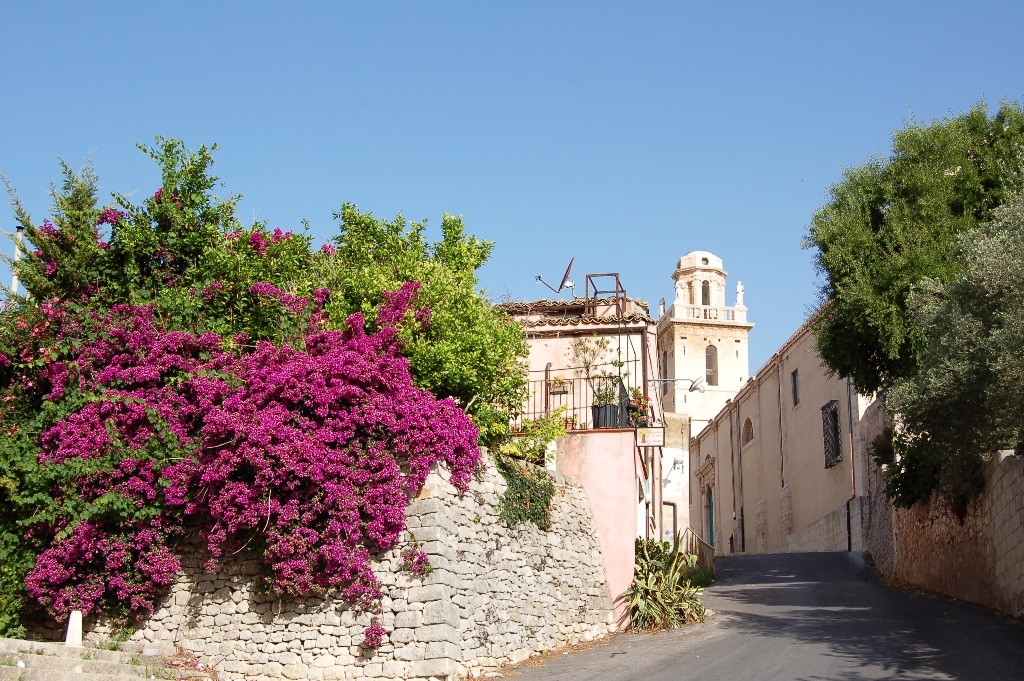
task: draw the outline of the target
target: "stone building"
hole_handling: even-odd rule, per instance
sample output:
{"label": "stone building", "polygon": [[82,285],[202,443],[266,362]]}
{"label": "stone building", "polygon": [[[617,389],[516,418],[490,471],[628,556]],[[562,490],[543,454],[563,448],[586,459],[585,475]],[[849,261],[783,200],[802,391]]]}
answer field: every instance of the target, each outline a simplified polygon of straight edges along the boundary
{"label": "stone building", "polygon": [[[614,596],[623,592],[632,582],[635,538],[661,536],[661,459],[654,448],[636,446],[634,425],[628,417],[630,391],[645,393],[658,377],[653,359],[654,327],[645,302],[628,296],[617,274],[587,275],[587,295],[581,298],[507,303],[498,306],[524,327],[528,347],[529,392],[523,415],[527,420],[562,412],[568,434],[559,441],[552,458],[555,470],[580,482],[589,499],[605,559],[609,585]],[[598,422],[595,409],[600,400],[594,389],[604,381],[587,380],[586,372],[607,377],[614,393],[614,421]],[[581,342],[595,351],[586,369],[574,347]],[[657,403],[653,413],[661,413]]]}
{"label": "stone building", "polygon": [[757,553],[834,550],[864,550],[870,508],[869,481],[870,468],[869,443],[884,425],[884,416],[875,400],[859,395],[846,379],[827,375],[808,324],[800,328],[693,439],[690,446],[690,492],[693,504],[691,526],[720,553]]}
{"label": "stone building", "polygon": [[675,295],[671,307],[665,310],[663,300],[656,326],[656,351],[659,379],[652,382],[652,391],[661,402],[665,413],[666,445],[662,452],[664,518],[661,525],[667,529],[674,523],[680,531],[691,524],[690,513],[688,450],[690,438],[708,424],[745,384],[749,374],[748,335],[755,324],[748,322],[742,282],[736,284],[735,305],[729,306],[726,299],[726,273],[722,259],[706,251],[693,251],[680,258],[673,275]]}

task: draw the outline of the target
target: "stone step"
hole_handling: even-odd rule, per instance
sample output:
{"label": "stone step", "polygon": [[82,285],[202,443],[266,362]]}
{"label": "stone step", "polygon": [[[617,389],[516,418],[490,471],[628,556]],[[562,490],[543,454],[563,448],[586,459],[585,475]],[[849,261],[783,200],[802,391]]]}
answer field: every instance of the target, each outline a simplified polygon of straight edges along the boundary
{"label": "stone step", "polygon": [[176,676],[160,675],[160,671],[155,671],[152,675],[143,677],[121,674],[89,673],[77,673],[60,670],[26,668],[0,667],[0,681],[65,681],[71,679],[78,681],[137,681],[141,679],[168,679],[180,681],[190,681],[194,679],[198,681],[209,681],[210,676]]}
{"label": "stone step", "polygon": [[182,666],[183,659],[176,660],[179,665],[167,666],[164,656],[144,654],[154,651],[152,647],[141,644],[125,646],[130,650],[107,650],[88,647],[71,647],[58,643],[37,642],[12,639],[0,639],[0,681],[11,679],[22,681],[59,681],[63,679],[79,679],[83,681],[138,681],[142,679],[156,679],[208,681],[211,677],[207,671]]}
{"label": "stone step", "polygon": [[142,678],[153,676],[160,678],[167,678],[162,658],[149,658],[145,660],[140,656],[126,655],[124,661],[115,661],[92,659],[90,650],[82,650],[79,657],[32,654],[6,653],[0,654],[0,667],[21,669],[16,665],[19,661],[23,663],[26,670],[46,670],[68,674],[90,674]]}
{"label": "stone step", "polygon": [[83,652],[88,651],[92,654],[92,659],[117,662],[121,662],[123,654],[120,650],[108,650],[91,647],[75,647],[67,646],[61,643],[30,641],[15,639],[0,638],[0,655],[4,654],[15,653],[74,658],[80,659]]}

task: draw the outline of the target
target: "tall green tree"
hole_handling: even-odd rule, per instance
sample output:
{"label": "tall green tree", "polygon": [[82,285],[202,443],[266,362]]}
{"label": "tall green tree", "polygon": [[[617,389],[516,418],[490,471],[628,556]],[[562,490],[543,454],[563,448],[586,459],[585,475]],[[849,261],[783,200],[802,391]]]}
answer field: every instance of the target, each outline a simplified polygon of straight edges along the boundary
{"label": "tall green tree", "polygon": [[955,254],[963,269],[949,282],[927,279],[907,299],[912,321],[924,334],[916,373],[896,380],[886,395],[888,409],[898,415],[899,427],[893,450],[883,450],[882,463],[886,464],[889,496],[904,507],[927,498],[936,488],[961,505],[981,489],[981,466],[991,453],[1000,449],[1024,450],[1024,194],[1018,193],[994,212],[993,222],[960,237]]}
{"label": "tall green tree", "polygon": [[52,204],[51,216],[38,225],[11,191],[16,217],[27,239],[22,246],[22,259],[13,265],[31,300],[87,300],[92,307],[107,308],[119,303],[154,305],[161,322],[170,328],[199,332],[246,333],[252,339],[280,340],[282,317],[278,310],[249,295],[252,284],[265,281],[293,294],[309,294],[310,238],[307,234],[269,230],[263,222],[244,227],[234,215],[238,196],[221,199],[213,192],[220,181],[210,172],[216,146],[190,151],[180,140],[157,138],[154,146],[138,145],[160,167],[161,181],[152,194],[134,202],[124,195],[113,194],[113,203],[103,207],[99,201],[96,174],[90,165],[77,172],[62,161],[62,183],[51,190]]}
{"label": "tall green tree", "polygon": [[509,434],[509,416],[519,411],[526,398],[526,374],[522,359],[528,354],[522,328],[494,307],[478,287],[476,272],[489,258],[494,244],[467,234],[460,216],[443,215],[441,240],[430,244],[425,237],[426,222],[408,222],[400,214],[392,220],[379,219],[347,203],[335,214],[340,232],[333,238],[334,248],[325,248],[314,264],[313,287],[332,291],[327,307],[333,319],[339,319],[359,311],[368,317],[381,303],[381,291],[392,290],[405,280],[422,282],[417,303],[431,311],[427,329],[409,337],[406,350],[416,384],[441,397],[453,397],[468,412],[481,431],[482,442],[492,445]]}
{"label": "tall green tree", "polygon": [[1020,183],[1022,150],[1024,146],[1024,112],[1019,103],[1006,102],[991,116],[984,102],[961,115],[926,124],[914,122],[893,135],[892,155],[846,170],[842,181],[832,187],[830,201],[813,216],[805,246],[816,249],[815,261],[823,279],[821,307],[813,323],[821,358],[833,373],[851,378],[860,393],[871,394],[914,372],[925,343],[924,331],[908,311],[908,295],[925,277],[948,283],[964,268],[955,251],[958,235],[978,228]]}

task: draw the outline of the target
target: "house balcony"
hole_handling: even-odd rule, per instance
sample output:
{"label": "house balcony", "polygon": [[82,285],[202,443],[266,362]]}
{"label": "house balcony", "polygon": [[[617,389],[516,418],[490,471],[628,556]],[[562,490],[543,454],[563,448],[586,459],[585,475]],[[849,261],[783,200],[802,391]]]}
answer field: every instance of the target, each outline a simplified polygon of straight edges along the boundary
{"label": "house balcony", "polygon": [[601,383],[578,377],[567,378],[554,377],[544,380],[529,380],[529,395],[521,416],[512,422],[513,432],[523,432],[523,420],[535,420],[548,417],[562,409],[561,413],[566,431],[583,431],[606,428],[635,428],[641,419],[635,409],[631,410],[628,387],[623,379],[616,377],[608,380],[606,388],[611,394],[611,399],[603,398],[600,405],[596,399],[593,383],[600,387]]}

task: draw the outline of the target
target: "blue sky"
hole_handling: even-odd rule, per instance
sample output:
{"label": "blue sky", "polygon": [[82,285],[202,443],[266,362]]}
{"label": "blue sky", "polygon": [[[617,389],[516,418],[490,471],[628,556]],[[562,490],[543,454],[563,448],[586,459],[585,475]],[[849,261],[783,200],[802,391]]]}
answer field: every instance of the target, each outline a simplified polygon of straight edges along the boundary
{"label": "blue sky", "polygon": [[[710,250],[724,259],[731,290],[742,279],[751,321],[751,371],[756,370],[801,323],[817,299],[812,253],[799,246],[812,216],[845,168],[889,151],[891,133],[912,119],[927,121],[963,111],[984,98],[992,105],[1024,97],[1024,2],[608,3],[598,2],[272,3],[261,2],[91,3],[38,1],[0,3],[0,168],[38,222],[49,211],[48,182],[58,177],[58,157],[79,168],[91,155],[104,191],[148,193],[160,182],[155,166],[134,147],[157,136],[182,138],[189,147],[218,143],[215,172],[227,184],[224,193],[243,193],[239,216],[292,230],[308,219],[318,243],[336,233],[332,213],[346,200],[383,218],[400,212],[438,227],[443,212],[462,214],[471,233],[498,243],[480,279],[492,299],[535,299],[550,294],[534,277],[556,280],[572,256],[580,289],[586,272],[619,272],[628,293],[651,302],[671,295],[675,260],[690,250]],[[0,230],[13,230],[12,212],[0,211]]]}

